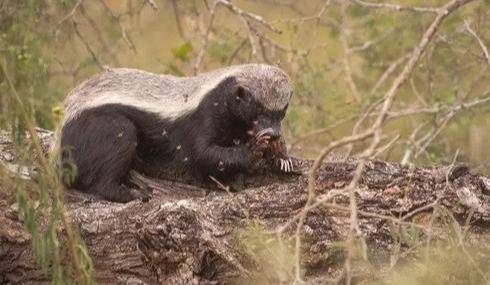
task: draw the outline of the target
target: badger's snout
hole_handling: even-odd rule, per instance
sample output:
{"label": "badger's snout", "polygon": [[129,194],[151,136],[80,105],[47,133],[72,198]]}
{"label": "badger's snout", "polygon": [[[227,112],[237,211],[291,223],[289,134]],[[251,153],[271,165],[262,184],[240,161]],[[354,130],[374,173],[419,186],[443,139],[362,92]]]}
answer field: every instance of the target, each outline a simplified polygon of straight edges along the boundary
{"label": "badger's snout", "polygon": [[280,138],[282,133],[281,132],[281,128],[280,121],[270,120],[272,119],[265,117],[261,117],[263,118],[258,118],[254,123],[254,129],[256,136],[262,136],[266,135],[268,136],[270,140],[275,140]]}
{"label": "badger's snout", "polygon": [[264,135],[269,137],[269,140],[276,140],[280,138],[281,136],[281,131],[273,128],[265,128],[267,129],[263,129],[260,131],[256,133],[259,134]]}

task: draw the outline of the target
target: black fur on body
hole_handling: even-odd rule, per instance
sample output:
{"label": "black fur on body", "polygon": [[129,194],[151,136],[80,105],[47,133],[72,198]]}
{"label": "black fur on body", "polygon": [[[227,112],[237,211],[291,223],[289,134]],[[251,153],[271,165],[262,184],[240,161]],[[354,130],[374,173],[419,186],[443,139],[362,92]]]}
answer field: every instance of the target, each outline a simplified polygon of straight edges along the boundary
{"label": "black fur on body", "polygon": [[[100,90],[115,89],[109,96],[118,96],[118,91],[114,84],[124,84],[119,77],[126,76],[126,80],[136,80],[136,84],[145,84],[143,76],[150,80],[157,75],[135,70],[113,70],[108,80],[104,80],[104,75],[87,81],[67,98],[67,114],[61,129],[61,145],[63,165],[72,164],[76,166],[76,175],[74,181],[65,183],[70,187],[97,193],[109,200],[123,202],[143,197],[144,193],[129,189],[124,184],[128,172],[138,164],[163,163],[188,170],[199,180],[204,181],[210,176],[227,181],[239,172],[248,169],[261,155],[265,146],[255,139],[253,146],[246,143],[254,140],[254,134],[266,129],[267,138],[276,139],[281,136],[280,125],[286,111],[291,92],[288,79],[283,72],[274,67],[262,65],[246,65],[215,71],[197,81],[208,85],[195,106],[187,107],[186,102],[194,100],[187,92],[202,92],[199,86],[194,89],[185,87],[183,95],[173,90],[171,95],[161,93],[162,89],[151,89],[143,95],[138,91],[131,90],[125,93],[126,98],[119,103],[117,97],[103,100],[88,92],[93,91],[108,96]],[[160,97],[168,101],[168,96],[190,96],[183,99],[181,108],[188,109],[183,112],[175,111],[175,103],[172,112],[159,112],[159,108],[165,110],[165,102],[161,106],[141,107],[143,102],[137,100],[147,100],[148,96],[156,97],[155,104]],[[274,90],[254,90],[254,87],[276,89]],[[179,86],[169,84],[168,88],[178,88]],[[264,98],[266,91],[271,95]],[[135,99],[134,105],[128,98]],[[207,77],[211,83],[205,82]],[[261,91],[261,95],[253,94]],[[272,101],[266,103],[265,98]],[[98,99],[101,103],[95,104]]]}

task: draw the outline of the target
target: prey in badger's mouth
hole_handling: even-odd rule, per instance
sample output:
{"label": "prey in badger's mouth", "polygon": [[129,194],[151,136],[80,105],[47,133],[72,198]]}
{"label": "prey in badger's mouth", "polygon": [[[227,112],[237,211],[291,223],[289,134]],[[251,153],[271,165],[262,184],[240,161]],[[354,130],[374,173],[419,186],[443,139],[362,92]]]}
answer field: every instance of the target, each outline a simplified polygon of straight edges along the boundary
{"label": "prey in badger's mouth", "polygon": [[228,67],[189,77],[178,77],[125,68],[111,69],[84,82],[75,88],[64,101],[65,113],[60,132],[61,167],[76,170],[76,174],[63,177],[64,184],[68,187],[97,194],[111,201],[125,202],[140,198],[148,198],[149,194],[126,186],[129,171],[142,162],[150,165],[154,163],[185,169],[198,181],[208,181],[211,176],[225,182],[231,180],[238,174],[251,169],[258,161],[265,160],[273,169],[282,173],[290,173],[294,171],[293,163],[287,154],[286,146],[281,131],[281,123],[284,118],[293,92],[289,77],[278,67],[262,64],[247,64]]}

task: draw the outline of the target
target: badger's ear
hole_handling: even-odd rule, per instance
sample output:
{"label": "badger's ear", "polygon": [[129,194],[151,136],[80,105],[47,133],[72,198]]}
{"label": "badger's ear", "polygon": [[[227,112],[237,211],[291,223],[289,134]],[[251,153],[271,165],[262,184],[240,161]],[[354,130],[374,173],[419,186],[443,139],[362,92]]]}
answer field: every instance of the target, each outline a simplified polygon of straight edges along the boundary
{"label": "badger's ear", "polygon": [[241,100],[243,100],[246,96],[246,92],[247,92],[242,86],[238,85],[235,88],[234,94],[236,98],[236,99]]}

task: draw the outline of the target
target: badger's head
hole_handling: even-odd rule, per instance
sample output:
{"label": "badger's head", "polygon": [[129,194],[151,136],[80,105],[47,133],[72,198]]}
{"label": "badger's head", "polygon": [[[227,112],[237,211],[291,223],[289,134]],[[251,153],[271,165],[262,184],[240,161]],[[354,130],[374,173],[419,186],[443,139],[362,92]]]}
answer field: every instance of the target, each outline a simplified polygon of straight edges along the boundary
{"label": "badger's head", "polygon": [[272,140],[281,137],[281,122],[284,117],[291,97],[293,92],[289,77],[280,69],[274,66],[254,64],[256,65],[244,65],[237,69],[231,76],[233,82],[231,90],[226,99],[229,112],[236,118],[249,125],[257,134],[265,129]]}

